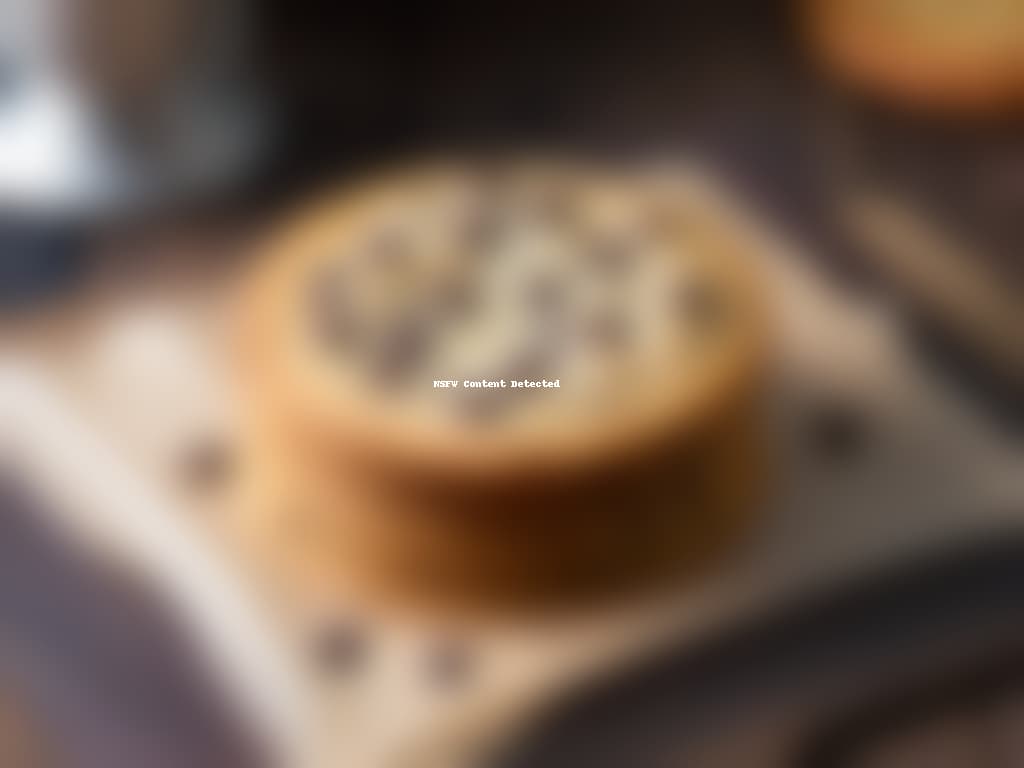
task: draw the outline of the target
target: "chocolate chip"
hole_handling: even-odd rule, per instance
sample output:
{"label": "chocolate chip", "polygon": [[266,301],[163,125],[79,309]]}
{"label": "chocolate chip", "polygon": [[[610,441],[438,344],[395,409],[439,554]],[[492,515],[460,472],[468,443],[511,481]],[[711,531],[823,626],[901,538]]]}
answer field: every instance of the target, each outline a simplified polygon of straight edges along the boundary
{"label": "chocolate chip", "polygon": [[637,243],[627,237],[608,237],[593,243],[586,249],[584,254],[586,264],[596,272],[610,278],[621,277],[628,273],[637,260],[639,251]]}
{"label": "chocolate chip", "polygon": [[701,331],[714,330],[722,324],[726,317],[726,308],[719,291],[709,281],[698,279],[689,279],[680,284],[674,297],[676,308],[684,322]]}
{"label": "chocolate chip", "polygon": [[640,235],[650,242],[677,241],[681,233],[680,231],[683,224],[679,209],[676,205],[654,203],[643,212],[637,226]]}
{"label": "chocolate chip", "polygon": [[506,230],[504,218],[496,205],[490,204],[481,204],[473,207],[460,224],[456,235],[459,248],[473,261],[485,259],[493,254],[504,235]]}
{"label": "chocolate chip", "polygon": [[808,421],[808,443],[816,458],[831,463],[844,462],[855,458],[863,453],[869,441],[869,430],[863,414],[850,403],[837,399],[830,398],[815,404],[810,411]]}
{"label": "chocolate chip", "polygon": [[453,642],[443,642],[429,651],[427,658],[426,670],[428,679],[431,683],[439,688],[450,689],[462,686],[469,682],[474,670],[473,659],[468,649],[463,645]]}
{"label": "chocolate chip", "polygon": [[458,396],[455,400],[455,404],[458,415],[464,422],[474,426],[483,427],[495,424],[504,416],[510,403],[506,393],[511,390],[493,389],[469,389],[460,391]]}
{"label": "chocolate chip", "polygon": [[371,240],[367,247],[366,254],[371,264],[382,271],[398,271],[409,265],[412,259],[413,251],[411,243],[406,235],[395,227],[379,231]]}
{"label": "chocolate chip", "polygon": [[[553,378],[551,369],[556,362],[555,345],[550,338],[540,339],[512,358],[505,370],[505,375],[518,380],[539,380],[543,378]],[[520,394],[540,391],[535,389],[516,390]]]}
{"label": "chocolate chip", "polygon": [[630,328],[626,318],[622,313],[606,310],[592,315],[586,319],[583,328],[583,334],[586,342],[599,350],[607,352],[615,352],[620,351],[626,347],[630,339]]}
{"label": "chocolate chip", "polygon": [[360,335],[360,324],[350,302],[338,269],[332,266],[315,272],[309,280],[307,294],[307,305],[314,334],[324,344],[333,351],[340,351],[349,349],[357,342]]}
{"label": "chocolate chip", "polygon": [[205,437],[196,440],[187,447],[184,454],[182,472],[185,483],[191,490],[202,493],[209,493],[222,487],[229,478],[234,468],[234,458],[232,452],[224,441],[213,437]]}
{"label": "chocolate chip", "polygon": [[537,275],[525,284],[523,293],[525,302],[528,308],[542,317],[542,319],[547,319],[560,312],[565,306],[567,292],[565,283],[552,275]]}
{"label": "chocolate chip", "polygon": [[537,222],[543,226],[560,229],[566,229],[576,224],[578,212],[577,200],[569,190],[561,186],[551,184],[538,191],[529,206],[531,213]]}
{"label": "chocolate chip", "polygon": [[387,386],[395,386],[405,383],[409,378],[423,363],[429,352],[431,336],[431,329],[428,323],[418,316],[409,316],[400,320],[380,337],[371,356],[371,368],[373,377],[381,384]]}
{"label": "chocolate chip", "polygon": [[313,663],[318,671],[334,676],[353,673],[364,666],[369,656],[370,647],[364,629],[356,621],[339,621],[329,623],[314,634],[311,651]]}
{"label": "chocolate chip", "polygon": [[442,286],[438,298],[438,308],[443,317],[451,319],[464,319],[473,315],[480,305],[479,291],[473,281],[464,277],[450,280]]}

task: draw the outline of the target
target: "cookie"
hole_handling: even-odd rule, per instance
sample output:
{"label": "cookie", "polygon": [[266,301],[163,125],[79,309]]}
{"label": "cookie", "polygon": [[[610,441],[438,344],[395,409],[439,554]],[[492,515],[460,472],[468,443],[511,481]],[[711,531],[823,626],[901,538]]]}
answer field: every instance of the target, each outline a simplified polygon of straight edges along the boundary
{"label": "cookie", "polygon": [[636,171],[537,161],[494,163],[431,163],[355,185],[286,223],[249,279],[242,304],[239,367],[247,407],[254,501],[241,517],[249,538],[286,573],[304,573],[315,590],[356,583],[394,596],[488,602],[595,594],[695,565],[735,537],[751,518],[761,465],[757,402],[764,347],[763,306],[744,254],[671,183]]}
{"label": "cookie", "polygon": [[942,0],[805,0],[802,5],[805,31],[821,63],[866,90],[899,104],[930,110],[968,114],[1018,112],[1024,102],[1024,5],[1018,0],[973,0],[969,2],[946,2]]}

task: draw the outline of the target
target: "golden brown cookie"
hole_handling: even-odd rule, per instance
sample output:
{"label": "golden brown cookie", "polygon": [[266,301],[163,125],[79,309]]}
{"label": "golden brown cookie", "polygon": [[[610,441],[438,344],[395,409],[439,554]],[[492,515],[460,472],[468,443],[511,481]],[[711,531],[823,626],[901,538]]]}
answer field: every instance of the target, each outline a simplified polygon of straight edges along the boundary
{"label": "golden brown cookie", "polygon": [[252,500],[243,516],[247,537],[284,571],[328,592],[338,583],[364,585],[406,598],[497,602],[601,592],[699,563],[745,526],[761,475],[756,402],[764,339],[763,314],[749,266],[725,234],[704,218],[673,184],[634,172],[539,162],[477,165],[433,163],[355,186],[283,226],[246,288],[239,360],[248,408]]}
{"label": "golden brown cookie", "polygon": [[805,30],[819,59],[829,68],[862,87],[898,103],[931,110],[977,114],[1017,112],[1024,103],[1024,4],[1018,0],[805,0],[802,4]]}

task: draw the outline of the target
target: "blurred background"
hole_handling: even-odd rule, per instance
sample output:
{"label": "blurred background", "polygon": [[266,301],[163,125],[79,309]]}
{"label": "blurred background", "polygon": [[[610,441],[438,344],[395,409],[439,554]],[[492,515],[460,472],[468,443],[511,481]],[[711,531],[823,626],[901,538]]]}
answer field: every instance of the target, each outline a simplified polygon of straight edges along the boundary
{"label": "blurred background", "polygon": [[[1020,425],[1024,371],[1024,125],[1024,4],[1018,0],[829,2],[435,3],[249,2],[242,0],[1,0],[0,17],[0,398],[0,753],[10,766],[248,766],[276,762],[257,723],[275,719],[274,707],[238,699],[277,696],[221,681],[177,616],[175,601],[205,600],[214,587],[178,576],[171,604],[102,545],[84,545],[53,521],[101,519],[118,531],[137,505],[180,506],[199,531],[232,464],[230,410],[216,340],[234,280],[280,215],[328,184],[429,153],[529,149],[604,157],[696,161],[799,253],[795,263],[829,286],[794,310],[799,361],[780,353],[789,387],[777,451],[797,453],[797,502],[766,518],[764,536],[781,562],[857,563],[834,581],[809,568],[792,575],[786,601],[751,595],[729,628],[661,644],[614,671],[587,671],[558,702],[503,739],[488,763],[515,766],[1024,766],[1024,640]],[[373,676],[372,627],[333,626],[316,658]],[[93,466],[101,449],[71,447],[80,428],[127,461],[120,481]],[[464,656],[427,650],[424,665],[473,685]],[[180,570],[169,538],[139,559]],[[441,765],[406,754],[402,763],[366,757],[363,765]],[[338,756],[318,764],[361,764]]]}

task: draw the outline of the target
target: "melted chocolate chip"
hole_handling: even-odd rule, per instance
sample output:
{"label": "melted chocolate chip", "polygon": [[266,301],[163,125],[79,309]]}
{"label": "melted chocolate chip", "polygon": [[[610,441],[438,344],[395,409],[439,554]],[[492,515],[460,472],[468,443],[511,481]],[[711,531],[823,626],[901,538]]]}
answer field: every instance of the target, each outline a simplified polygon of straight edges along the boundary
{"label": "melted chocolate chip", "polygon": [[458,228],[457,237],[458,246],[470,260],[474,261],[487,258],[493,254],[505,233],[505,221],[497,207],[493,205],[480,204],[471,210]]}
{"label": "melted chocolate chip", "polygon": [[721,295],[714,285],[705,280],[687,280],[678,287],[674,300],[677,310],[684,322],[701,331],[710,331],[719,328],[726,318],[726,308]]}
{"label": "melted chocolate chip", "polygon": [[600,274],[612,278],[621,277],[628,273],[637,260],[639,253],[638,243],[626,237],[612,238],[608,237],[600,240],[590,245],[585,252],[585,262],[591,269]]}
{"label": "melted chocolate chip", "polygon": [[609,311],[602,311],[587,318],[583,327],[584,340],[590,345],[604,352],[617,352],[622,350],[628,345],[630,338],[630,328],[626,317],[620,313]]}
{"label": "melted chocolate chip", "polygon": [[429,324],[419,317],[410,316],[401,320],[381,336],[371,356],[371,365],[372,375],[379,384],[386,386],[396,386],[406,383],[412,374],[422,365],[430,350],[431,328]]}
{"label": "melted chocolate chip", "polygon": [[465,685],[469,681],[474,668],[472,655],[464,645],[452,642],[445,642],[432,649],[427,657],[426,671],[429,681],[438,688],[451,689]]}
{"label": "melted chocolate chip", "polygon": [[676,205],[655,203],[644,211],[638,225],[640,235],[650,241],[674,241],[678,239],[683,222],[679,211]]}
{"label": "melted chocolate chip", "polygon": [[337,268],[331,267],[314,273],[309,281],[307,295],[307,305],[314,334],[324,344],[333,351],[347,350],[357,342],[360,335],[360,327],[358,319],[350,304],[344,282],[340,279]]}
{"label": "melted chocolate chip", "polygon": [[403,269],[410,264],[413,254],[411,243],[404,233],[396,229],[385,229],[377,234],[368,244],[366,253],[371,265],[383,271],[395,271]]}
{"label": "melted chocolate chip", "polygon": [[461,390],[456,400],[456,409],[459,416],[463,421],[469,424],[482,427],[494,424],[500,420],[507,411],[509,400],[506,393],[512,390],[494,389],[471,389]]}
{"label": "melted chocolate chip", "polygon": [[540,315],[543,319],[547,319],[561,312],[565,308],[567,291],[565,283],[552,275],[538,275],[527,282],[524,288],[524,299],[527,306],[530,310]]}
{"label": "melted chocolate chip", "polygon": [[[544,338],[537,341],[519,354],[513,357],[505,370],[505,375],[518,380],[526,379],[533,380],[539,380],[543,378],[555,378],[552,374],[552,368],[556,361],[554,350],[555,345],[550,338]],[[519,389],[514,390],[520,394],[533,393],[540,391],[535,389]]]}
{"label": "melted chocolate chip", "polygon": [[530,205],[530,211],[537,222],[543,226],[560,229],[566,229],[572,227],[577,221],[578,208],[576,198],[568,189],[555,185],[549,185],[537,193]]}
{"label": "melted chocolate chip", "polygon": [[368,658],[370,647],[365,633],[360,625],[353,621],[337,621],[329,624],[320,629],[313,638],[312,653],[313,661],[318,671],[334,676],[342,674],[351,674],[364,666]]}
{"label": "melted chocolate chip", "polygon": [[184,451],[182,471],[183,479],[190,489],[202,493],[209,493],[222,487],[229,478],[234,468],[234,455],[225,442],[213,437],[207,437],[196,440]]}
{"label": "melted chocolate chip", "polygon": [[443,317],[453,319],[464,319],[474,315],[480,304],[480,297],[478,289],[472,280],[464,277],[460,277],[449,281],[442,286],[438,298],[438,308]]}

